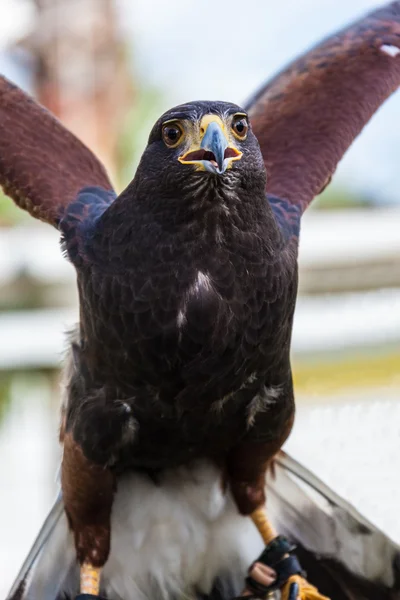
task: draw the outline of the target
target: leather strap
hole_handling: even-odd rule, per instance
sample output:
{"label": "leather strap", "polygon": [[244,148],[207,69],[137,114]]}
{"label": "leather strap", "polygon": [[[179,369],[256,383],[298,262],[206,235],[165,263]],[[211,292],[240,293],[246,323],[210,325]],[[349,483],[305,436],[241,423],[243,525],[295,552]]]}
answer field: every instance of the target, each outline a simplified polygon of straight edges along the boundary
{"label": "leather strap", "polygon": [[250,576],[246,577],[246,588],[255,595],[250,598],[264,598],[270,592],[280,588],[286,583],[290,576],[298,574],[302,576],[302,571],[301,566],[296,556],[291,554],[295,548],[284,536],[279,536],[269,543],[259,557],[255,562],[259,562],[272,568],[277,572],[277,577],[273,584],[269,586],[264,586]]}

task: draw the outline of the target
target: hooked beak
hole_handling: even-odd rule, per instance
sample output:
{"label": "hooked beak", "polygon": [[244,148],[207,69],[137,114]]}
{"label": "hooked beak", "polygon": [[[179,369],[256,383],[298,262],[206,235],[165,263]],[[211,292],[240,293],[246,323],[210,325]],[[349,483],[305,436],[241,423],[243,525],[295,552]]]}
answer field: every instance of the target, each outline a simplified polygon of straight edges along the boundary
{"label": "hooked beak", "polygon": [[190,150],[178,159],[182,164],[197,164],[205,170],[219,175],[225,172],[232,161],[239,160],[242,156],[241,152],[229,142],[220,124],[215,119],[207,125],[201,141],[200,145],[197,149],[192,147]]}

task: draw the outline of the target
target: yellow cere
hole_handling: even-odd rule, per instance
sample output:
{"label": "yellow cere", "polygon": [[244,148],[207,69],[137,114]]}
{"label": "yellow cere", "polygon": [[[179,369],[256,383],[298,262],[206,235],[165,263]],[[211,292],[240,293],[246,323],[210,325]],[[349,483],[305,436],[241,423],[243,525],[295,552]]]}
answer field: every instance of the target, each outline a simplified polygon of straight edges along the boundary
{"label": "yellow cere", "polygon": [[203,138],[209,124],[215,122],[220,126],[223,131],[228,142],[229,142],[229,134],[227,134],[226,125],[224,121],[217,115],[213,114],[207,114],[202,117],[200,124],[200,140]]}

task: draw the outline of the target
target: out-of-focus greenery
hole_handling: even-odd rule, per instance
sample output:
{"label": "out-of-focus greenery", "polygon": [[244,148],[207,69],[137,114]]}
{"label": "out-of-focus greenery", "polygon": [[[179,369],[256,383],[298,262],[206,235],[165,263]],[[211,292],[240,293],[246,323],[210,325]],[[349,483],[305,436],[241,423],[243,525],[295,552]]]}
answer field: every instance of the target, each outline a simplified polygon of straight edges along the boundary
{"label": "out-of-focus greenery", "polygon": [[4,373],[0,373],[0,424],[8,410],[11,403],[11,395],[10,391],[11,383],[11,378]]}
{"label": "out-of-focus greenery", "polygon": [[28,275],[21,273],[19,277],[15,277],[11,284],[6,285],[1,288],[0,301],[0,312],[9,310],[18,311],[22,311],[32,309],[39,309],[49,305],[49,286],[44,285],[43,282],[35,280]]}
{"label": "out-of-focus greenery", "polygon": [[365,197],[356,194],[338,184],[334,183],[329,185],[323,193],[316,197],[313,203],[313,208],[325,210],[334,210],[338,209],[342,210],[347,208],[362,207],[370,207],[373,203]]}
{"label": "out-of-focus greenery", "polygon": [[20,369],[8,371],[0,371],[0,431],[16,400],[22,398],[28,399],[38,397],[46,404],[49,410],[54,411],[54,415],[58,415],[59,407],[60,390],[59,381],[59,371],[51,369]]}
{"label": "out-of-focus greenery", "polygon": [[119,144],[117,150],[117,160],[119,168],[118,177],[118,183],[121,188],[125,187],[132,179],[134,175],[142,153],[146,145],[149,134],[154,122],[155,116],[161,112],[161,102],[162,96],[158,90],[154,89],[150,89],[138,88],[135,95],[135,102],[133,106],[126,116],[121,132]]}
{"label": "out-of-focus greenery", "polygon": [[3,193],[0,188],[0,226],[10,226],[20,222],[27,218],[27,214],[16,206],[12,200]]}

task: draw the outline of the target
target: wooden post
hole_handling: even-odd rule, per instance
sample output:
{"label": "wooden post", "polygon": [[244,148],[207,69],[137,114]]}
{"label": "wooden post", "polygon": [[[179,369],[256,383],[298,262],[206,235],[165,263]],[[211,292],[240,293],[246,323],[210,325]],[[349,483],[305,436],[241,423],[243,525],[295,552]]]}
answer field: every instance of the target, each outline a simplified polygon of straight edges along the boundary
{"label": "wooden post", "polygon": [[133,96],[132,77],[129,71],[125,50],[120,38],[114,0],[33,0],[37,10],[37,15],[33,33],[21,43],[33,55],[35,68],[35,88],[37,99],[55,114],[98,155],[112,175],[117,171],[117,142],[122,122]]}

